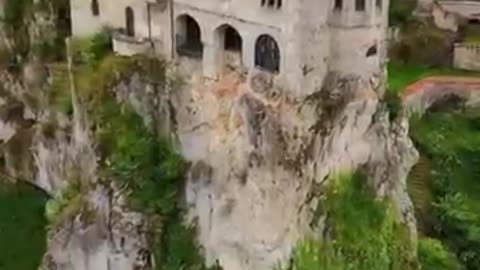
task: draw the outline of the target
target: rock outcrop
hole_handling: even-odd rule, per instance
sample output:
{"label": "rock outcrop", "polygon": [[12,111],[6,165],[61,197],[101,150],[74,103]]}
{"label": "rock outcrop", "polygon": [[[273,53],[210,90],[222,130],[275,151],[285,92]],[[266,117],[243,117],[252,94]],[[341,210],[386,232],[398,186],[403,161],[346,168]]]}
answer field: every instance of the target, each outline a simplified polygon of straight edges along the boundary
{"label": "rock outcrop", "polygon": [[[216,82],[196,78],[186,82],[178,89],[167,87],[160,88],[136,72],[111,87],[119,103],[129,103],[151,128],[168,133],[177,140],[180,153],[191,162],[185,196],[189,211],[188,219],[197,223],[198,239],[204,249],[208,265],[218,263],[226,270],[270,269],[275,264],[287,261],[296,243],[305,235],[325,225],[314,214],[323,189],[329,182],[329,176],[340,170],[363,170],[378,196],[392,198],[399,219],[409,227],[413,242],[417,237],[413,209],[406,190],[406,176],[418,156],[409,138],[407,120],[400,117],[391,123],[387,108],[381,100],[383,82],[378,78],[365,78],[329,73],[321,90],[302,99],[287,98],[274,84],[270,74],[259,73],[247,78],[243,74],[229,73]],[[70,117],[57,111],[45,102],[49,87],[44,87],[49,81],[34,75],[43,68],[28,66],[27,84],[7,73],[2,73],[2,119],[0,123],[4,156],[9,173],[16,178],[29,179],[57,199],[74,183],[79,183],[81,207],[50,227],[48,247],[41,269],[107,270],[112,269],[151,269],[150,251],[146,236],[146,217],[129,209],[125,201],[125,191],[114,185],[101,182],[97,171],[98,156],[87,119],[79,105],[74,102],[74,113]]]}
{"label": "rock outcrop", "polygon": [[177,138],[181,152],[192,163],[185,192],[191,220],[196,222],[199,234],[198,238],[204,249],[208,264],[217,262],[227,270],[269,269],[278,262],[286,262],[298,240],[321,225],[319,220],[313,220],[319,197],[324,186],[328,184],[329,176],[340,170],[353,170],[360,169],[366,172],[379,197],[390,197],[397,209],[398,218],[409,227],[412,241],[417,238],[413,208],[406,190],[406,177],[418,155],[408,136],[408,120],[400,117],[394,122],[390,122],[388,111],[380,100],[384,84],[377,78],[363,79],[354,75],[341,77],[333,73],[329,75],[320,91],[301,100],[288,99],[274,84],[270,75],[261,72],[247,79],[242,74],[230,73],[218,81],[205,81],[194,75],[180,90],[157,94],[156,98],[148,98],[149,103],[139,102],[148,93],[153,93],[152,88],[134,76],[129,85],[121,84],[116,89],[124,101],[130,101],[140,114],[144,114],[147,123],[154,123],[146,112],[155,112],[157,126],[169,127],[169,131]]}
{"label": "rock outcrop", "polygon": [[74,115],[70,117],[58,111],[46,102],[49,88],[36,88],[26,80],[15,77],[6,72],[0,74],[2,94],[0,98],[2,146],[2,155],[5,161],[4,169],[11,180],[28,181],[46,191],[53,200],[63,200],[62,193],[72,185],[79,185],[78,196],[67,203],[61,213],[55,213],[60,219],[51,222],[48,235],[48,249],[40,269],[53,270],[126,269],[150,269],[151,261],[146,236],[146,222],[144,216],[128,208],[125,199],[125,194],[117,185],[100,183],[97,168],[97,155],[87,122],[80,108],[76,108]]}

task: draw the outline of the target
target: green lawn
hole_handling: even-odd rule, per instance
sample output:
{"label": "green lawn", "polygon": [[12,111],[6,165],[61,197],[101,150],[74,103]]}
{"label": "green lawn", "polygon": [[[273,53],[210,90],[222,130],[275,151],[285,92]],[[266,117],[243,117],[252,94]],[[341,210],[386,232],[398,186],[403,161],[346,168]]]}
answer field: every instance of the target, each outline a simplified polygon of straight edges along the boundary
{"label": "green lawn", "polygon": [[390,63],[388,66],[388,80],[389,90],[395,93],[399,93],[401,91],[406,87],[411,84],[421,79],[429,76],[440,75],[474,76],[478,77],[480,76],[480,72],[469,71],[450,68],[435,68],[423,66],[415,65],[402,65],[394,63]]}
{"label": "green lawn", "polygon": [[0,181],[0,270],[37,270],[40,263],[46,247],[46,221],[44,213],[44,205],[46,201],[46,196],[40,191],[28,185],[23,184],[13,185]]}

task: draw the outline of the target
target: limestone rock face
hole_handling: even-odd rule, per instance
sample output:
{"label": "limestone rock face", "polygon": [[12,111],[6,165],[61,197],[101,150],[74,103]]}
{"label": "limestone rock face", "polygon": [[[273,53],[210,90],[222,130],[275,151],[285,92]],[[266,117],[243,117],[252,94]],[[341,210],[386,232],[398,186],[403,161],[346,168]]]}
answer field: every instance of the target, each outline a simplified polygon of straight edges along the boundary
{"label": "limestone rock face", "polygon": [[[61,200],[62,193],[74,183],[83,187],[78,192],[78,196],[69,204],[68,209],[80,205],[76,211],[62,215],[60,219],[51,222],[49,226],[47,249],[40,270],[108,270],[112,269],[127,270],[151,269],[150,255],[146,237],[146,221],[143,215],[133,211],[127,207],[124,190],[112,184],[108,185],[98,182],[97,157],[88,127],[88,121],[77,107],[73,118],[69,118],[43,102],[47,91],[36,84],[22,83],[6,72],[1,72],[0,79],[2,91],[0,101],[0,145],[1,154],[5,160],[5,169],[13,180],[17,179],[28,181],[44,190],[51,196],[51,200]],[[47,203],[47,215],[50,210]]]}
{"label": "limestone rock face", "polygon": [[93,211],[91,218],[79,215],[57,226],[49,231],[48,250],[44,258],[42,269],[49,270],[53,269],[64,270],[117,269],[122,270],[141,269],[151,269],[149,249],[147,245],[145,220],[141,214],[132,212],[127,207],[122,194],[114,189],[98,188],[88,193],[88,199]]}
{"label": "limestone rock face", "polygon": [[[329,175],[339,170],[362,169],[368,174],[370,183],[375,189],[379,197],[391,197],[399,214],[399,218],[410,228],[412,240],[417,239],[412,205],[406,191],[406,176],[417,158],[417,153],[408,137],[408,122],[400,117],[395,123],[390,122],[386,108],[379,100],[383,87],[380,78],[361,78],[353,75],[340,77],[333,73],[328,76],[321,90],[303,99],[293,100],[283,95],[279,89],[275,89],[268,74],[259,74],[246,79],[243,75],[231,73],[216,82],[193,79],[181,89],[174,91],[161,90],[154,101],[137,107],[138,113],[162,110],[169,113],[156,113],[157,119],[151,123],[172,123],[169,130],[178,140],[180,152],[192,163],[185,192],[189,210],[189,218],[197,224],[199,241],[204,248],[207,263],[213,264],[217,262],[226,270],[265,270],[288,259],[294,246],[301,237],[321,226],[313,217],[322,187],[328,183]],[[124,100],[136,105],[149,86],[140,80],[130,80],[130,86],[121,85],[115,89]],[[169,110],[165,110],[165,104],[169,104]],[[144,107],[153,106],[153,110]]]}
{"label": "limestone rock face", "polygon": [[[135,74],[112,87],[119,103],[131,103],[150,128],[168,132],[177,141],[179,150],[191,164],[185,189],[185,197],[189,212],[187,219],[196,222],[199,242],[203,247],[208,265],[218,263],[226,270],[267,270],[279,263],[286,262],[296,244],[305,234],[316,231],[322,226],[322,219],[315,220],[314,215],[322,189],[329,183],[329,176],[340,170],[362,170],[367,173],[369,184],[376,190],[378,197],[390,197],[398,211],[398,218],[410,228],[412,240],[415,240],[415,222],[412,205],[406,191],[406,175],[418,156],[408,136],[407,121],[401,117],[394,122],[390,121],[385,106],[379,99],[384,90],[381,77],[363,78],[353,75],[343,76],[333,73],[328,75],[321,89],[313,94],[300,99],[289,98],[275,87],[271,75],[260,73],[247,76],[230,72],[216,82],[199,79],[187,80],[180,89],[159,86]],[[0,130],[6,164],[12,174],[32,181],[55,198],[68,187],[72,178],[82,184],[82,211],[54,223],[49,230],[48,248],[41,269],[76,270],[151,269],[150,252],[146,238],[146,218],[127,208],[123,191],[116,186],[101,184],[97,172],[97,158],[88,128],[88,121],[78,106],[74,106],[74,115],[70,119],[41,102],[45,89],[29,89],[29,84],[22,84],[5,74],[1,81],[5,92],[2,96]],[[19,158],[12,149],[24,149]],[[49,121],[53,121],[55,128],[50,128]]]}

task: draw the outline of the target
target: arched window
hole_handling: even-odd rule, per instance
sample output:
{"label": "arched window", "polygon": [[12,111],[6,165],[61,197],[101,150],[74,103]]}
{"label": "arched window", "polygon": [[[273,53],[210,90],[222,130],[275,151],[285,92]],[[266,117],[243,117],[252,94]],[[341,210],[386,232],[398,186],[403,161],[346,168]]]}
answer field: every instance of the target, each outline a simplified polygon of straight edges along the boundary
{"label": "arched window", "polygon": [[129,36],[135,36],[135,28],[134,13],[133,9],[131,7],[127,7],[125,10],[126,24],[126,34]]}
{"label": "arched window", "polygon": [[342,10],[343,6],[343,0],[334,0],[334,10]]}
{"label": "arched window", "polygon": [[280,51],[277,42],[270,36],[265,34],[260,36],[259,36],[256,42],[255,47],[255,65],[260,68],[267,70],[271,72],[280,72]]}
{"label": "arched window", "polygon": [[223,30],[224,39],[223,44],[224,49],[230,51],[241,51],[242,49],[242,39],[237,30],[229,25],[225,25],[220,29]]}
{"label": "arched window", "polygon": [[261,0],[261,7],[266,6],[270,8],[275,8],[280,9],[282,6],[282,0]]}
{"label": "arched window", "polygon": [[178,54],[193,57],[202,57],[203,51],[203,45],[201,39],[201,32],[199,24],[195,20],[195,19],[188,15],[180,15],[176,20],[176,49]]}
{"label": "arched window", "polygon": [[91,9],[92,15],[97,16],[101,15],[100,14],[98,0],[92,0],[91,3]]}
{"label": "arched window", "polygon": [[355,0],[355,10],[358,11],[365,11],[366,7],[366,1],[364,0]]}

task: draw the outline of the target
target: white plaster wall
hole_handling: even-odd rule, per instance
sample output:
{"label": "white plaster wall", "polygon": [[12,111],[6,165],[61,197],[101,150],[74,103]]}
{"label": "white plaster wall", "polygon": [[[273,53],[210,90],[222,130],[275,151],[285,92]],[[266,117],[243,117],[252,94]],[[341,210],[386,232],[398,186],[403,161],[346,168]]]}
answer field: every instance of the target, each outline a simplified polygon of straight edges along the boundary
{"label": "white plaster wall", "polygon": [[[383,68],[387,46],[386,41],[387,33],[389,0],[384,0],[381,9],[377,8],[374,0],[367,0],[366,11],[355,11],[354,0],[345,2],[346,17],[338,16],[330,17],[331,33],[331,48],[329,62],[329,66],[330,70],[337,71],[344,74],[352,73],[365,76],[370,76],[374,73],[378,74]],[[377,48],[377,55],[366,57],[368,49],[376,44]]]}
{"label": "white plaster wall", "polygon": [[480,71],[480,44],[456,44],[454,51],[454,66],[457,68],[468,70]]}
{"label": "white plaster wall", "polygon": [[458,29],[458,25],[457,16],[453,13],[447,11],[443,9],[441,5],[437,4],[434,4],[432,9],[432,13],[435,24],[435,25],[441,29],[455,31],[455,33]]}
{"label": "white plaster wall", "polygon": [[[78,37],[82,37],[91,35],[101,30],[101,18],[98,16],[93,16],[91,10],[90,1],[84,0],[70,0],[71,15],[72,25],[72,34]],[[102,11],[103,1],[99,1],[100,10]]]}
{"label": "white plaster wall", "polygon": [[[255,23],[244,21],[234,17],[223,16],[197,9],[187,5],[177,3],[174,9],[175,11],[174,16],[175,20],[182,15],[188,15],[194,18],[199,25],[201,33],[201,37],[204,48],[203,61],[204,67],[204,75],[210,78],[217,79],[221,66],[221,61],[220,56],[223,50],[223,42],[216,37],[216,30],[226,23],[236,29],[242,38],[242,61],[247,69],[254,69],[254,55],[256,39],[263,34],[267,34],[273,37],[277,42],[280,48],[281,53],[283,54],[286,42],[285,38],[280,28],[271,26],[261,25]],[[281,71],[286,69],[287,64],[286,60],[282,56],[280,66]]]}
{"label": "white plaster wall", "polygon": [[376,56],[366,57],[367,50],[376,43],[380,42],[380,38],[377,29],[365,28],[358,28],[354,29],[336,29],[334,34],[332,36],[332,48],[330,58],[330,68],[331,70],[346,74],[351,73],[368,76],[372,73],[377,73],[380,69],[380,49],[378,44],[377,47],[378,52]]}
{"label": "white plaster wall", "polygon": [[173,57],[172,53],[174,52],[172,47],[173,45],[171,37],[171,32],[173,29],[173,25],[171,24],[170,11],[169,5],[163,9],[158,5],[151,5],[151,23],[152,39],[154,40],[155,48],[156,52],[162,55],[167,58],[171,58]]}
{"label": "white plaster wall", "polygon": [[267,25],[277,27],[281,27],[289,23],[290,14],[291,8],[293,8],[297,1],[283,1],[283,7],[280,9],[264,7],[261,6],[261,0],[243,0],[239,1],[235,0],[204,0],[200,1],[194,0],[175,0],[176,5],[178,6],[182,5],[188,8],[206,12],[223,17],[230,17],[244,20],[246,22],[253,24]]}
{"label": "white plaster wall", "polygon": [[[275,84],[283,89],[291,91],[294,96],[306,95],[320,89],[328,69],[349,73],[367,74],[379,71],[381,65],[380,60],[385,54],[385,43],[387,19],[388,0],[383,0],[383,9],[379,10],[375,4],[375,0],[366,0],[366,11],[355,11],[354,0],[344,0],[343,11],[333,11],[333,0],[324,0],[284,1],[281,9],[261,7],[261,0],[244,0],[240,1],[222,0],[175,0],[172,15],[168,6],[164,10],[155,4],[151,4],[151,33],[157,52],[170,58],[175,56],[175,22],[179,15],[188,14],[196,20],[200,27],[204,47],[203,58],[203,75],[217,80],[222,68],[223,42],[216,31],[220,26],[227,24],[235,28],[242,38],[242,64],[250,71],[254,71],[255,42],[260,35],[267,34],[271,36],[277,41],[280,51],[280,73],[275,75]],[[72,0],[72,12],[74,35],[96,32],[103,25],[115,28],[125,28],[125,8],[129,5],[135,12],[135,38],[144,38],[149,36],[148,10],[145,0],[118,0],[112,1],[100,0],[100,18],[93,18],[90,9],[90,1],[82,0]],[[366,58],[366,51],[377,42],[378,55]]]}
{"label": "white plaster wall", "polygon": [[300,11],[295,19],[294,24],[287,34],[292,42],[296,46],[292,46],[290,56],[295,63],[289,64],[289,67],[294,67],[298,87],[293,88],[295,96],[307,95],[321,88],[325,76],[328,68],[328,58],[330,51],[330,33],[327,22],[328,17],[333,7],[333,1],[325,1],[307,0],[299,7]]}
{"label": "white plaster wall", "polygon": [[103,24],[113,28],[125,28],[126,22],[126,15],[125,11],[127,7],[131,7],[134,11],[135,25],[135,37],[148,37],[148,23],[147,6],[146,1],[138,0],[126,0],[104,1],[98,1],[101,2],[100,9],[102,21]]}
{"label": "white plaster wall", "polygon": [[476,1],[459,1],[446,0],[442,1],[438,1],[438,2],[442,7],[445,10],[449,12],[456,13],[462,16],[469,18],[480,18],[480,6],[480,2]]}

